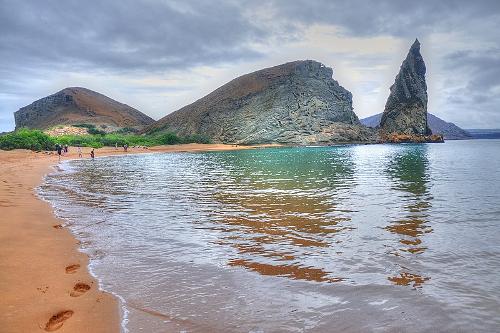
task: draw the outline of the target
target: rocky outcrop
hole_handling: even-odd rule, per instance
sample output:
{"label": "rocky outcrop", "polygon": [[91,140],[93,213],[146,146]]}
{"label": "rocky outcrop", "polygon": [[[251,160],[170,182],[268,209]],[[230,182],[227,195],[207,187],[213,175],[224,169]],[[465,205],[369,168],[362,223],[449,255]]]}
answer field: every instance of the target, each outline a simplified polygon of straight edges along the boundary
{"label": "rocky outcrop", "polygon": [[424,61],[420,53],[420,44],[418,40],[413,43],[406,58],[403,62],[394,83],[390,88],[390,94],[385,106],[380,125],[381,132],[382,136],[387,136],[393,134],[401,134],[413,136],[424,136],[432,134],[427,122],[427,103],[428,101],[426,79],[425,81],[426,67]]}
{"label": "rocky outcrop", "polygon": [[88,128],[82,127],[77,127],[69,125],[62,125],[54,127],[53,127],[44,131],[44,132],[50,136],[55,137],[63,136],[68,135],[77,135],[77,136],[90,134],[88,133]]}
{"label": "rocky outcrop", "polygon": [[62,90],[54,94],[36,101],[14,113],[16,125],[16,128],[26,127],[30,128],[45,129],[58,125],[84,124],[90,124],[98,126],[109,127],[118,129],[127,127],[141,129],[155,121],[141,112],[125,104],[120,103],[108,97],[91,90],[79,87],[70,87]]}
{"label": "rocky outcrop", "polygon": [[306,144],[339,142],[368,141],[373,139],[375,131],[361,125],[352,108],[352,95],[332,78],[333,70],[315,61],[308,60],[292,62],[254,72],[235,79],[195,102],[161,119],[146,129],[148,133],[171,131],[183,136],[196,134],[205,136],[214,142],[245,144],[266,143]]}
{"label": "rocky outcrop", "polygon": [[[450,122],[447,122],[436,116],[428,112],[428,125],[432,132],[432,133],[444,135],[443,136],[445,140],[458,140],[471,139],[472,135],[467,131]],[[363,125],[374,128],[379,127],[382,116],[382,113],[381,113],[359,120]]]}

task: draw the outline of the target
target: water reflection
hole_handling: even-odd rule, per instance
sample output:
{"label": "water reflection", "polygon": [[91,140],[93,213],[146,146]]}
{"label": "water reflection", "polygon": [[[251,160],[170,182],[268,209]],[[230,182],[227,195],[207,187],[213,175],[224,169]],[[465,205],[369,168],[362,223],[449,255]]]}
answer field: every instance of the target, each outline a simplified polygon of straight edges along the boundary
{"label": "water reflection", "polygon": [[343,205],[354,185],[354,164],[351,157],[351,150],[339,148],[325,150],[323,155],[314,150],[290,149],[285,153],[282,149],[273,154],[268,151],[262,155],[255,151],[243,153],[219,155],[217,164],[225,166],[226,179],[217,185],[217,191],[213,193],[213,198],[224,207],[224,213],[215,212],[212,217],[220,229],[226,230],[215,243],[233,247],[235,255],[227,262],[231,266],[239,266],[264,275],[286,276],[293,279],[323,282],[337,282],[342,280],[311,257],[335,254],[335,245],[341,241],[335,235],[354,229],[349,223],[351,211]]}
{"label": "water reflection", "polygon": [[321,282],[339,282],[345,280],[341,278],[335,278],[329,277],[329,273],[321,269],[312,267],[302,267],[299,265],[287,265],[265,264],[243,259],[233,259],[229,261],[229,266],[240,266],[257,272],[263,275],[282,276],[288,277],[294,279]]}
{"label": "water reflection", "polygon": [[430,279],[429,277],[423,277],[419,275],[414,273],[410,273],[406,271],[402,271],[399,275],[395,276],[388,277],[388,280],[397,285],[410,286],[411,286],[415,288],[420,288],[424,282]]}
{"label": "water reflection", "polygon": [[[401,217],[396,217],[392,223],[384,228],[399,237],[399,246],[390,253],[394,255],[405,258],[405,254],[414,255],[418,255],[423,253],[428,249],[423,244],[423,236],[434,231],[429,224],[429,216],[428,212],[431,205],[432,197],[428,189],[429,177],[428,170],[427,145],[417,145],[413,146],[399,147],[395,153],[386,171],[393,182],[393,190],[405,193],[397,196],[403,198],[403,208],[396,211],[402,211],[404,215]],[[400,265],[400,273],[395,276],[388,277],[388,280],[397,285],[409,285],[417,288],[430,279],[410,270],[406,265]]]}
{"label": "water reflection", "polygon": [[268,332],[327,332],[333,330],[347,332],[379,331],[384,332],[455,332],[468,329],[475,332],[496,332],[500,324],[498,315],[500,286],[496,274],[500,268],[498,186],[500,179],[500,159],[496,158],[500,143],[490,143],[488,150],[477,150],[487,144],[470,141],[423,146],[403,145],[378,145],[331,148],[312,148],[191,154],[158,154],[75,161],[68,164],[75,172],[48,177],[43,196],[54,204],[58,215],[70,222],[85,252],[91,256],[92,270],[101,280],[104,288],[124,297],[129,314],[129,331]]}

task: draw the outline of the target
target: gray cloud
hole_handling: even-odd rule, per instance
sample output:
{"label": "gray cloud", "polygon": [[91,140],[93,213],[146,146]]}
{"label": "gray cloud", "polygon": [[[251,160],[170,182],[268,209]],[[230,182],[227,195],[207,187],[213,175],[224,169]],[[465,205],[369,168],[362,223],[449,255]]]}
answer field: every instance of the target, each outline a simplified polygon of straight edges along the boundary
{"label": "gray cloud", "polygon": [[[474,110],[500,125],[498,114],[498,79],[500,75],[499,45],[500,39],[497,28],[500,23],[500,0],[449,0],[445,1],[425,0],[416,1],[386,0],[369,1],[361,0],[344,1],[322,0],[240,0],[202,1],[190,0],[132,0],[112,1],[0,0],[0,131],[14,127],[11,112],[59,88],[65,77],[76,73],[93,75],[94,81],[111,76],[135,78],[151,75],[161,78],[169,77],[172,72],[188,72],[197,66],[215,67],[222,65],[247,64],[258,59],[266,59],[268,53],[286,44],[301,40],[308,28],[317,25],[332,26],[341,38],[365,38],[390,36],[410,42],[416,36],[425,40],[424,49],[431,49],[434,62],[431,77],[441,81],[435,85],[444,88],[439,93],[439,111],[460,125],[468,123],[469,118],[457,114],[458,110]],[[387,54],[358,54],[338,53],[344,64],[360,72],[387,66]],[[130,84],[122,87],[122,91],[134,91],[145,96],[161,95],[162,85],[145,85],[134,88]],[[380,82],[369,78],[360,83],[360,90],[373,92],[384,91],[384,99],[389,87],[382,87]],[[177,81],[179,88],[171,85],[164,89],[179,90],[200,89],[194,83]],[[335,55],[332,45],[325,45],[325,54]],[[148,105],[148,100],[143,100],[140,105]],[[155,107],[159,113],[159,101]],[[353,96],[359,100],[364,96]]]}
{"label": "gray cloud", "polygon": [[446,57],[448,70],[458,69],[467,75],[467,88],[472,92],[479,94],[489,94],[494,93],[492,89],[500,87],[500,48],[493,48],[491,49],[486,49],[479,52],[471,50],[455,52]]}
{"label": "gray cloud", "polygon": [[497,17],[500,12],[500,2],[496,0],[480,0],[476,1],[464,0],[449,0],[445,1],[427,0],[412,1],[398,0],[383,0],[371,1],[361,0],[341,1],[319,0],[315,1],[305,0],[290,1],[286,0],[273,0],[272,3],[277,16],[287,20],[292,19],[303,24],[315,24],[319,23],[335,25],[341,28],[343,33],[352,36],[376,36],[381,34],[411,38],[444,29],[453,30],[469,25],[471,20],[487,20],[492,17]]}
{"label": "gray cloud", "polygon": [[451,71],[459,71],[460,76],[456,77],[456,88],[452,89],[448,94],[447,101],[451,109],[455,111],[458,119],[463,119],[464,123],[468,117],[474,116],[477,125],[485,127],[498,126],[500,123],[500,48],[491,48],[482,50],[464,50],[452,53],[445,57],[445,68]]}
{"label": "gray cloud", "polygon": [[60,68],[86,68],[94,66],[100,69],[110,69],[120,71],[145,70],[149,71],[175,69],[201,64],[212,64],[217,62],[257,56],[257,52],[245,46],[248,41],[257,40],[266,34],[243,18],[238,7],[228,2],[218,2],[215,6],[207,1],[191,1],[179,2],[122,0],[122,1],[20,1],[3,0],[0,5],[0,56],[3,66],[22,62],[26,65],[53,66]]}

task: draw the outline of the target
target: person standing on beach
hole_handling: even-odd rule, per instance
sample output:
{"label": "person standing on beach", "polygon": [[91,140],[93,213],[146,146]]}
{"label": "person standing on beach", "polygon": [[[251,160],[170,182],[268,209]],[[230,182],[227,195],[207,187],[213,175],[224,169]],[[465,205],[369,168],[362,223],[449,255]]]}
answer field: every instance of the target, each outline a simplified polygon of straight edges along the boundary
{"label": "person standing on beach", "polygon": [[90,153],[91,158],[94,159],[95,155],[94,150],[93,148]]}
{"label": "person standing on beach", "polygon": [[128,144],[124,144],[124,146],[123,147],[125,152],[127,152],[128,146]]}
{"label": "person standing on beach", "polygon": [[65,145],[64,148],[64,153],[67,154],[68,152],[68,145]]}
{"label": "person standing on beach", "polygon": [[79,158],[82,158],[82,150],[80,146],[78,146],[77,151],[78,149],[78,154]]}
{"label": "person standing on beach", "polygon": [[118,150],[118,144],[116,141],[115,146],[115,150]]}
{"label": "person standing on beach", "polygon": [[61,159],[62,150],[62,146],[58,144],[56,144],[56,149],[59,159],[59,163]]}

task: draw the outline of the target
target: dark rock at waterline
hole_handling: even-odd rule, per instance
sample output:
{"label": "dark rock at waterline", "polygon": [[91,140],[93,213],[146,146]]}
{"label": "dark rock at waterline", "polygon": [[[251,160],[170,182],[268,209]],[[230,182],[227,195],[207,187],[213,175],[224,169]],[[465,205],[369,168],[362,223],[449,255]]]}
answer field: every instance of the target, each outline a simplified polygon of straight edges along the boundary
{"label": "dark rock at waterline", "polygon": [[385,135],[383,142],[392,143],[443,143],[445,138],[440,134],[423,135],[407,134],[402,134],[393,133]]}

